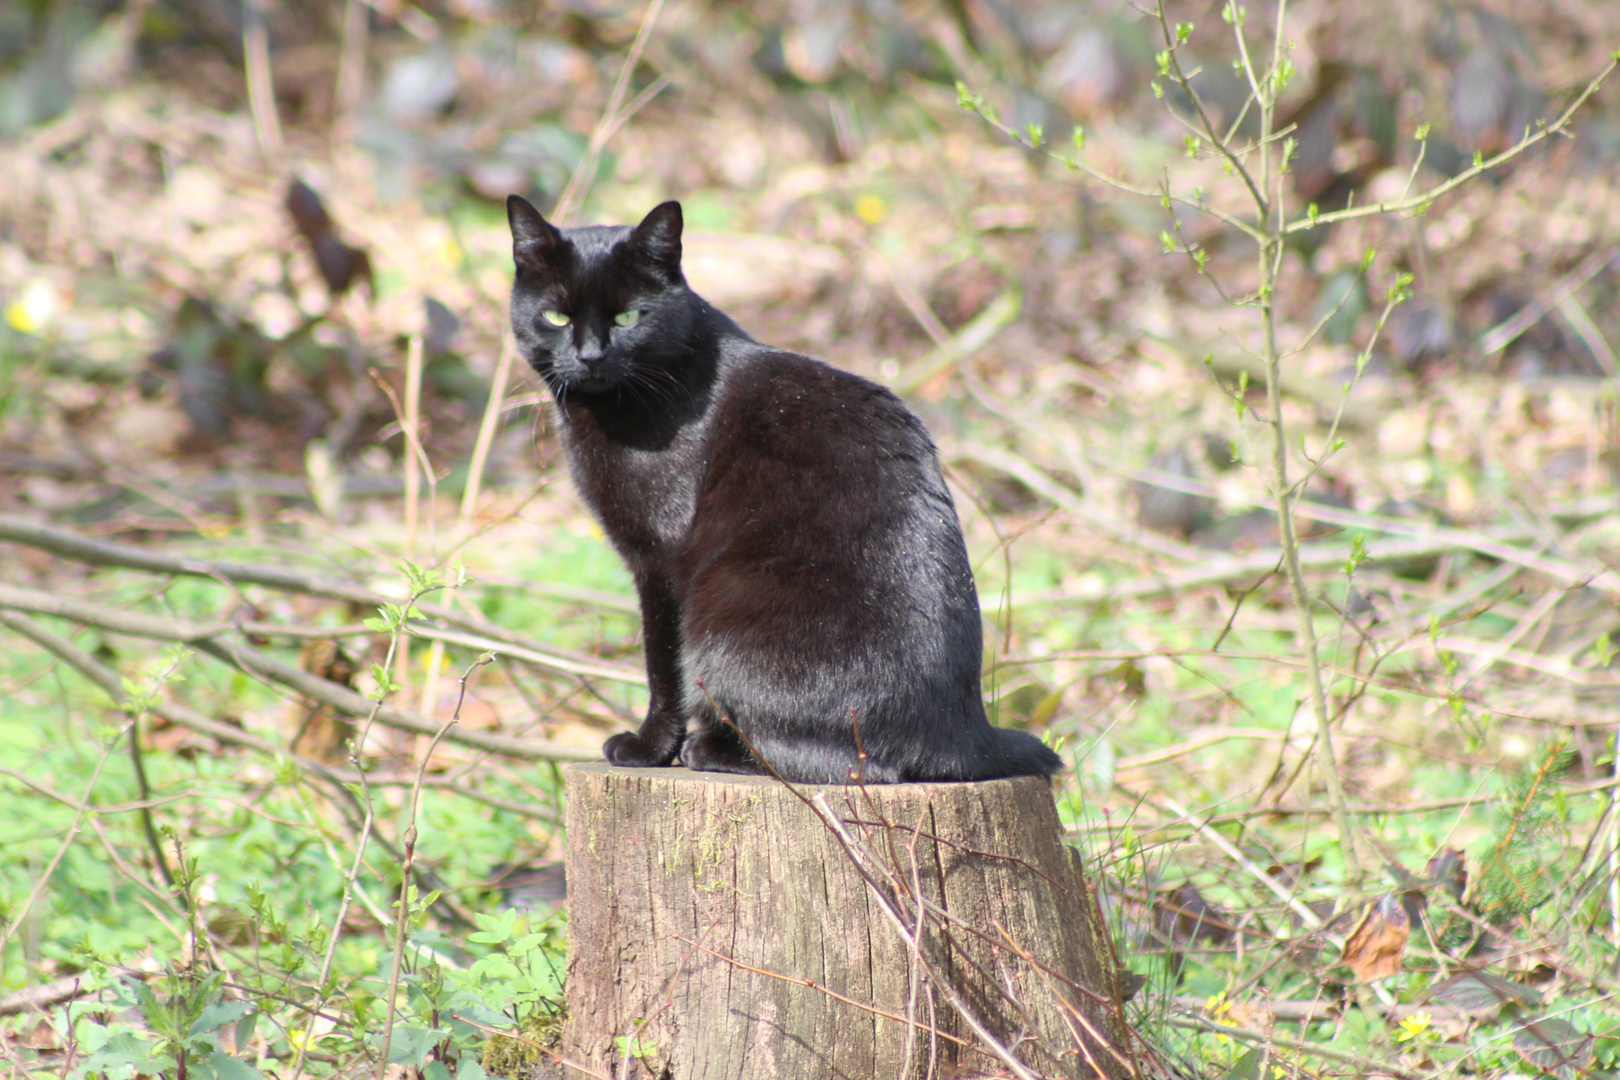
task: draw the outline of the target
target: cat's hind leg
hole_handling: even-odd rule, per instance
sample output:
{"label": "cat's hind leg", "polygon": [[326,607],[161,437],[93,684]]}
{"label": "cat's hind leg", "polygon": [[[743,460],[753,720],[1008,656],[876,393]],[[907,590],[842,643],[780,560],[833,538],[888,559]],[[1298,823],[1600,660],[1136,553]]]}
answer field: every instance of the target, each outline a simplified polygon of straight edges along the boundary
{"label": "cat's hind leg", "polygon": [[704,705],[692,720],[689,734],[681,750],[681,760],[690,769],[697,771],[712,771],[749,774],[762,774],[767,771],[750,750],[733,726],[724,720],[708,705]]}

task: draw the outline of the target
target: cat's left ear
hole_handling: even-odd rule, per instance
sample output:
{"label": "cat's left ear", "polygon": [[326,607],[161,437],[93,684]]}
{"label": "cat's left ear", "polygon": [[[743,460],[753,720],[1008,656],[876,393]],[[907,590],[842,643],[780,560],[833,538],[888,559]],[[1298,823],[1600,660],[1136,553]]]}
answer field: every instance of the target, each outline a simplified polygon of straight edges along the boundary
{"label": "cat's left ear", "polygon": [[681,264],[683,218],[680,203],[671,199],[654,208],[634,230],[633,241],[646,258],[672,282],[681,281]]}
{"label": "cat's left ear", "polygon": [[521,268],[537,270],[546,264],[563,241],[558,230],[546,220],[534,206],[522,197],[514,194],[508,197],[507,204],[510,226],[513,238],[514,261]]}

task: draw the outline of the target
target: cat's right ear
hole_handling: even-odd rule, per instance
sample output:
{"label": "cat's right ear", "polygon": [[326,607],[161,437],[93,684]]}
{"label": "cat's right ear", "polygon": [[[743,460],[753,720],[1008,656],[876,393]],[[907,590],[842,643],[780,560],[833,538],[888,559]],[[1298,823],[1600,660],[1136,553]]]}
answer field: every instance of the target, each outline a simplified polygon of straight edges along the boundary
{"label": "cat's right ear", "polygon": [[545,220],[538,210],[523,197],[513,194],[507,200],[508,217],[513,239],[513,258],[520,269],[539,270],[549,264],[552,255],[562,242],[561,234],[555,227]]}
{"label": "cat's right ear", "polygon": [[681,279],[681,269],[683,217],[680,203],[671,199],[654,208],[634,230],[633,238],[636,245],[649,261],[661,271],[667,280],[678,283]]}

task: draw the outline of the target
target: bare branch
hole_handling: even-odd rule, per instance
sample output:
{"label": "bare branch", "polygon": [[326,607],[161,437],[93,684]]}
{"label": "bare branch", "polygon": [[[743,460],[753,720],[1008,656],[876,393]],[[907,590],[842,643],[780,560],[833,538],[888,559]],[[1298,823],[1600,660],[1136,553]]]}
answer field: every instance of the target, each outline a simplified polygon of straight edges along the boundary
{"label": "bare branch", "polygon": [[1555,134],[1563,134],[1575,114],[1620,65],[1620,59],[1612,59],[1555,121],[1526,136],[1518,143],[1447,180],[1417,195],[1386,203],[1369,204],[1297,220],[1281,225],[1280,233],[1287,234],[1302,231],[1320,224],[1385,214],[1394,214],[1419,209],[1500,165],[1509,161]]}
{"label": "bare branch", "polygon": [[[90,539],[73,532],[12,515],[0,514],[0,541],[19,543],[94,566],[119,567],[167,575],[205,578],[234,586],[249,584],[373,607],[401,599],[349,582],[292,568],[171,556],[128,545]],[[569,664],[558,669],[578,674],[592,674],[621,681],[637,681],[627,666],[610,675],[610,667],[595,658],[539,645],[476,614],[468,615],[444,605],[421,601],[415,606],[426,618],[466,630],[499,644],[503,653],[512,645],[525,650],[530,662],[554,668],[553,658]],[[420,636],[433,637],[428,628],[412,627]],[[576,596],[578,591],[561,589],[559,595]],[[588,665],[596,670],[588,671],[572,665]],[[490,648],[485,644],[472,647]]]}
{"label": "bare branch", "polygon": [[[245,644],[223,645],[217,640],[229,627],[197,627],[175,620],[129,612],[98,604],[0,584],[0,608],[57,617],[137,637],[187,643],[237,669],[281,685],[344,714],[359,717],[370,715],[376,703],[355,691],[274,658]],[[453,742],[526,760],[596,761],[596,753],[547,741],[515,739],[478,731],[458,730],[447,737]],[[384,706],[376,709],[376,719],[384,725],[432,736],[440,726],[416,714]]]}

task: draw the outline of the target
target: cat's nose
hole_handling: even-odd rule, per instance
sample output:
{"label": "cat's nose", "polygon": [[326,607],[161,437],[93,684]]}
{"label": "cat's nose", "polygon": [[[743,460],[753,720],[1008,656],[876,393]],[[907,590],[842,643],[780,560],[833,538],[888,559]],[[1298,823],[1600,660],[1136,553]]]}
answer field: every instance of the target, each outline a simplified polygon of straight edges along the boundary
{"label": "cat's nose", "polygon": [[595,334],[586,331],[577,345],[577,351],[579,362],[591,368],[605,360],[605,345]]}

